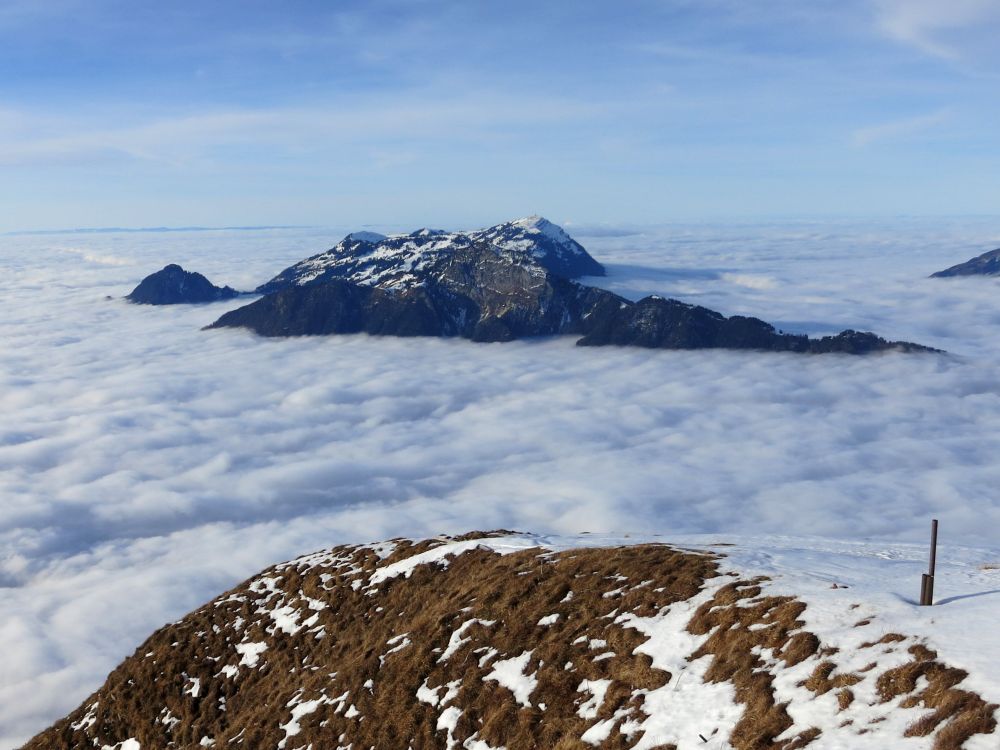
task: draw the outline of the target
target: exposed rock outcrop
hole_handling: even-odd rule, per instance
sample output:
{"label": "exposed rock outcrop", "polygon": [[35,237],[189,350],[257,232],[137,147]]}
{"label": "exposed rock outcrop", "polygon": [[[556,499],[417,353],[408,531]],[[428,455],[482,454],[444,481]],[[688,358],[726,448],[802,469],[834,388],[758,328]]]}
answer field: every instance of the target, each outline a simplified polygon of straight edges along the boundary
{"label": "exposed rock outcrop", "polygon": [[180,265],[170,264],[147,277],[125,298],[133,303],[155,305],[187,304],[204,303],[230,299],[240,296],[239,292],[227,286],[223,287],[214,286],[206,277],[199,273],[186,271]]}
{"label": "exposed rock outcrop", "polygon": [[813,339],[806,336],[779,332],[771,325],[755,317],[737,316],[728,317],[706,308],[656,296],[650,296],[636,302],[615,306],[606,305],[596,314],[589,316],[582,327],[585,334],[577,343],[582,346],[614,345],[653,348],[680,349],[724,348],[809,353],[829,353],[864,354],[881,351],[928,352],[936,350],[908,342],[888,341],[872,333],[846,330],[836,335]]}
{"label": "exposed rock outcrop", "polygon": [[210,327],[245,327],[266,336],[315,335],[364,332],[377,335],[462,337],[480,341],[505,341],[525,337],[577,332],[584,315],[608,305],[627,304],[625,300],[609,292],[577,284],[549,272],[531,260],[500,253],[486,243],[477,243],[437,256],[430,267],[407,272],[405,280],[395,275],[377,285],[359,284],[340,278],[286,287],[244,307],[225,314]]}

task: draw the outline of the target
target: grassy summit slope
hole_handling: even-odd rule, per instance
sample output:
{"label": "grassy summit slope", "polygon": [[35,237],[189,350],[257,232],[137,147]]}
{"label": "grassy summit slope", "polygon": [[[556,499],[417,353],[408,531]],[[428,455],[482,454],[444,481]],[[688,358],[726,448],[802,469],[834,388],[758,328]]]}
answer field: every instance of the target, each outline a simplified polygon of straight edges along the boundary
{"label": "grassy summit slope", "polygon": [[274,566],[151,636],[81,707],[24,746],[41,749],[93,747],[127,750],[170,747],[331,748],[716,748],[886,747],[971,748],[995,737],[997,707],[965,687],[966,672],[947,666],[922,640],[884,629],[845,597],[842,617],[852,622],[833,645],[808,629],[807,602],[771,591],[767,577],[744,577],[725,566],[725,548],[690,552],[660,543],[574,545],[497,532],[458,537],[339,547]]}

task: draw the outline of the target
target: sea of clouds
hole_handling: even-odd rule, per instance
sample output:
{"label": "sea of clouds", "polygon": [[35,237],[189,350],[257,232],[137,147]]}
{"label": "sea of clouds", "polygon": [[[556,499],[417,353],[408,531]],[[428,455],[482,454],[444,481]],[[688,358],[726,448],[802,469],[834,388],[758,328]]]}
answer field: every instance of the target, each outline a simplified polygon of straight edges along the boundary
{"label": "sea of clouds", "polygon": [[948,355],[813,356],[725,351],[686,352],[576,348],[570,339],[495,344],[356,336],[269,341],[235,330],[201,331],[201,327],[246,301],[173,308],[134,306],[120,301],[142,277],[171,261],[204,273],[215,283],[251,289],[289,264],[334,244],[350,228],[0,236],[0,748],[13,747],[80,703],[149,633],[273,562],[342,542],[493,528],[565,533],[621,531],[815,535],[861,540],[922,541],[931,517],[940,518],[945,543],[1000,548],[1000,281],[989,279],[928,280],[927,274],[1000,245],[1000,218],[956,220],[622,228],[566,226],[610,271],[595,282],[634,299],[653,292],[726,312],[757,315],[788,331],[824,334],[851,327],[943,348]]}

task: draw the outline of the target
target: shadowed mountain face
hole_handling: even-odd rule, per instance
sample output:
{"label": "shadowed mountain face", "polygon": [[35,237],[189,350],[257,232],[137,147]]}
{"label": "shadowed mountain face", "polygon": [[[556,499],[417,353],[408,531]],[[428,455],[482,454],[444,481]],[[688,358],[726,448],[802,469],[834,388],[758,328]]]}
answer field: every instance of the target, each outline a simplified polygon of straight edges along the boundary
{"label": "shadowed mountain face", "polygon": [[343,279],[365,285],[402,289],[418,285],[429,276],[434,276],[453,254],[474,247],[487,247],[500,257],[525,265],[538,265],[560,277],[573,278],[585,275],[604,275],[604,268],[559,227],[540,217],[530,217],[477,231],[449,233],[440,230],[422,229],[406,235],[384,236],[368,232],[353,232],[331,249],[291,266],[257,289],[259,293],[266,294],[290,287]]}
{"label": "shadowed mountain face", "polygon": [[726,317],[712,310],[671,299],[649,296],[637,302],[613,307],[606,305],[597,313],[587,318],[582,329],[585,336],[576,343],[582,346],[612,345],[672,349],[693,349],[712,348],[745,349],[807,353],[833,353],[862,354],[890,350],[913,352],[935,350],[912,343],[888,341],[871,333],[846,330],[836,335],[813,339],[806,336],[782,333],[769,324],[757,318],[741,316]]}
{"label": "shadowed mountain face", "polygon": [[587,346],[613,345],[676,349],[727,348],[779,351],[864,353],[892,349],[914,351],[927,349],[913,344],[887,341],[876,336],[849,331],[819,340],[780,333],[761,319],[738,316],[728,318],[709,309],[653,296],[634,303],[610,292],[565,279],[519,253],[498,252],[493,244],[478,242],[437,255],[427,265],[398,273],[394,270],[373,285],[320,277],[299,285],[289,285],[247,306],[225,314],[209,328],[243,327],[265,336],[320,335],[362,332],[377,335],[461,337],[484,342],[564,334],[583,336],[578,343]]}
{"label": "shadowed mountain face", "polygon": [[[742,750],[805,748],[819,736],[833,735],[835,747],[896,747],[901,735],[926,737],[937,748],[960,748],[970,737],[994,731],[993,706],[964,687],[965,673],[939,662],[933,651],[899,633],[873,639],[864,623],[844,627],[854,648],[834,648],[809,629],[806,602],[768,590],[766,579],[721,572],[719,555],[683,551],[664,544],[549,549],[526,537],[497,532],[448,538],[338,547],[274,566],[152,635],[79,708],[25,745],[25,750],[195,748],[332,748],[518,750],[525,748],[685,748],[702,746],[701,737]],[[906,722],[885,722],[886,711],[904,715]],[[864,744],[861,738],[875,733],[879,744]]]}
{"label": "shadowed mountain face", "polygon": [[311,335],[364,332],[377,335],[462,337],[480,341],[505,341],[526,337],[578,332],[584,316],[604,307],[630,303],[609,292],[577,284],[548,272],[534,261],[502,253],[486,243],[477,243],[436,256],[430,268],[408,273],[404,284],[395,276],[376,286],[359,284],[340,279],[290,286],[221,317],[210,328],[245,327],[265,336]]}
{"label": "shadowed mountain face", "polygon": [[155,305],[204,303],[230,299],[239,296],[239,292],[229,287],[216,287],[204,276],[198,273],[185,271],[180,265],[170,264],[161,270],[146,277],[126,298],[133,303]]}
{"label": "shadowed mountain face", "polygon": [[993,276],[1000,275],[1000,248],[982,254],[965,262],[932,274],[930,278],[940,278],[973,275],[986,275]]}

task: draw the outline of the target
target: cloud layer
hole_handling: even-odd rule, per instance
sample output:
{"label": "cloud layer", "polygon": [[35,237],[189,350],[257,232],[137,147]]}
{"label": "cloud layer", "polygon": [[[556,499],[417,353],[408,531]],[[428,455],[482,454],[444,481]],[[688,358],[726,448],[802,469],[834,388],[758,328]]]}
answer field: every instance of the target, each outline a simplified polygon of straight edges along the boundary
{"label": "cloud layer", "polygon": [[202,272],[215,283],[249,289],[295,260],[333,244],[345,231],[287,230],[149,235],[79,235],[0,238],[6,268],[0,283],[0,580],[0,639],[10,656],[0,677],[0,747],[13,746],[83,699],[150,631],[273,561],[344,541],[501,527],[554,532],[654,530],[664,534],[707,532],[814,534],[855,539],[922,540],[930,516],[940,517],[947,542],[997,547],[1000,420],[997,281],[980,279],[926,280],[928,273],[1000,245],[1000,220],[935,223],[898,221],[891,225],[680,226],[596,232],[586,245],[611,273],[599,283],[632,297],[654,292],[681,297],[725,312],[759,315],[787,330],[823,333],[852,326],[948,349],[950,356],[812,357],[747,353],[577,349],[567,340],[480,345],[459,341],[340,338],[273,341],[238,332],[198,330],[238,303],[172,309],[131,306],[118,301],[142,276],[172,261]]}

